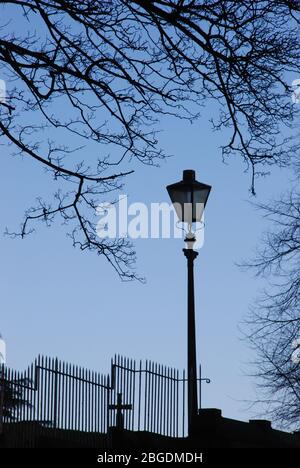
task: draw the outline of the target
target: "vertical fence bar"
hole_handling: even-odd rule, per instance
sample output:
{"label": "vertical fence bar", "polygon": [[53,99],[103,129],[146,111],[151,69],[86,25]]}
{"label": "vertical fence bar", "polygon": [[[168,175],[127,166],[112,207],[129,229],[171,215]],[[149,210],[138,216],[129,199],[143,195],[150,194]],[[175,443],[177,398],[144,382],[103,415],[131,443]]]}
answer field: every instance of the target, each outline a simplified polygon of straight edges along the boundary
{"label": "vertical fence bar", "polygon": [[[75,368],[75,377],[74,381],[75,387],[75,395],[74,402],[75,410],[72,415],[72,425],[71,429],[74,430],[78,430],[80,421],[79,408],[78,401],[79,387],[78,383],[79,381],[78,376],[79,378],[79,370],[77,365]],[[74,415],[75,417],[75,422],[74,419]]]}
{"label": "vertical fence bar", "polygon": [[106,413],[107,421],[107,429],[109,426],[109,413],[108,406],[110,399],[111,388],[110,385],[110,379],[108,374],[107,377],[107,409]]}
{"label": "vertical fence bar", "polygon": [[86,432],[92,432],[91,417],[92,396],[92,391],[91,393],[92,388],[91,381],[91,375],[90,370],[86,370],[86,376],[87,380],[86,387],[86,420],[87,418],[86,425]]}
{"label": "vertical fence bar", "polygon": [[53,390],[53,425],[55,430],[57,429],[58,421],[58,359],[54,359],[56,360],[53,363],[54,365],[52,369]]}
{"label": "vertical fence bar", "polygon": [[169,387],[169,434],[167,435],[172,436],[172,432],[173,416],[172,412],[173,408],[172,401],[173,380],[173,370],[174,369],[170,368],[169,379],[170,386]]}
{"label": "vertical fence bar", "polygon": [[63,364],[62,368],[63,376],[62,374],[63,380],[62,378],[63,393],[62,397],[63,405],[63,412],[62,419],[63,429],[67,431],[67,427],[68,407],[68,384],[69,382],[67,374],[68,374],[69,368],[68,364],[64,363]]}
{"label": "vertical fence bar", "polygon": [[174,433],[174,385],[175,381],[174,376],[174,370],[172,367],[171,372],[171,391],[170,404],[171,422],[170,432],[170,436],[173,437]]}
{"label": "vertical fence bar", "polygon": [[84,432],[88,432],[89,428],[88,407],[88,400],[89,402],[88,395],[88,385],[89,387],[88,380],[88,371],[85,367],[84,370],[84,374],[83,372],[84,378],[84,390],[83,409],[84,413],[83,424],[83,430]]}
{"label": "vertical fence bar", "polygon": [[173,437],[176,437],[176,399],[176,385],[177,381],[176,376],[176,369],[173,369]]}
{"label": "vertical fence bar", "polygon": [[[129,359],[125,359],[124,366],[124,374],[125,378],[124,389],[121,390],[121,393],[124,392],[122,395],[122,404],[126,404],[129,403],[130,381],[131,372],[127,369],[129,369]],[[124,410],[123,412],[122,410],[124,424],[124,428],[129,429],[130,429],[129,421],[130,415],[130,411],[128,411]]]}
{"label": "vertical fence bar", "polygon": [[[71,419],[73,411],[74,399],[74,390],[75,392],[74,386],[75,382],[73,378],[70,377],[68,380],[69,380],[69,403],[68,422],[68,429],[70,432],[72,425],[72,419]],[[70,375],[74,376],[74,366],[71,366],[71,363],[69,367]]]}
{"label": "vertical fence bar", "polygon": [[140,431],[141,425],[141,401],[142,383],[142,362],[140,359],[139,374],[139,379],[138,396],[138,431]]}
{"label": "vertical fence bar", "polygon": [[159,382],[159,406],[158,425],[158,433],[162,434],[162,423],[163,399],[163,386],[164,380],[162,377],[162,367],[163,366],[159,365],[159,375],[160,373]]}
{"label": "vertical fence bar", "polygon": [[136,388],[136,362],[134,359],[133,364],[133,371],[132,376],[133,380],[132,391],[132,400],[130,403],[132,404],[131,423],[131,428],[132,432],[134,430],[135,418],[135,406]]}
{"label": "vertical fence bar", "polygon": [[185,408],[186,404],[185,399],[185,387],[186,383],[185,378],[185,370],[183,370],[182,386],[183,388],[183,399],[182,406],[183,410],[182,421],[182,437],[186,436],[185,435]]}
{"label": "vertical fence bar", "polygon": [[176,437],[180,436],[179,435],[178,427],[179,425],[179,372],[177,369],[176,374]]}
{"label": "vertical fence bar", "polygon": [[171,378],[171,370],[168,366],[168,374],[167,372],[168,378],[167,380],[168,384],[168,388],[167,407],[167,435],[170,436],[171,434],[171,429],[170,431],[171,425],[171,387],[172,383]]}
{"label": "vertical fence bar", "polygon": [[160,370],[160,366],[158,363],[157,368],[157,390],[156,409],[156,422],[155,429],[156,433],[159,433],[160,414],[160,393],[161,381]]}
{"label": "vertical fence bar", "polygon": [[201,363],[199,366],[199,376],[198,380],[199,388],[198,393],[199,397],[198,408],[201,409],[202,405],[202,374]]}
{"label": "vertical fence bar", "polygon": [[57,397],[56,395],[57,401],[56,405],[57,413],[57,422],[56,420],[57,427],[57,431],[59,434],[61,427],[61,411],[62,407],[61,390],[61,361],[57,359]]}
{"label": "vertical fence bar", "polygon": [[[34,390],[35,388],[34,395],[34,400],[33,405],[34,403],[35,419],[38,423],[40,419],[40,367],[40,354],[34,364]],[[37,427],[37,425],[35,422],[35,427]]]}
{"label": "vertical fence bar", "polygon": [[32,444],[34,439],[34,425],[35,427],[34,419],[35,419],[33,411],[34,411],[34,404],[33,406],[34,400],[34,368],[32,363],[29,368],[29,375],[28,379],[29,389],[28,401],[27,399],[28,404],[27,411],[28,411],[27,415],[27,419],[29,422],[28,439],[27,444],[28,448],[32,448]]}
{"label": "vertical fence bar", "polygon": [[53,412],[53,383],[54,385],[53,373],[51,372],[52,364],[52,359],[54,358],[49,358],[48,368],[47,373],[49,381],[48,403],[48,413],[49,427],[54,427]]}
{"label": "vertical fence bar", "polygon": [[154,371],[154,364],[155,363],[151,362],[150,373],[149,378],[150,376],[151,384],[149,397],[150,403],[150,430],[152,433],[153,429],[153,417],[154,403],[154,399],[153,395],[154,391],[154,380],[155,376]]}
{"label": "vertical fence bar", "polygon": [[[103,412],[104,396],[102,391],[102,387],[99,385],[103,383],[103,376],[98,374],[97,374],[97,406],[98,410],[97,412],[98,416],[97,427],[99,432],[103,432],[104,427],[103,426]],[[109,426],[109,422],[108,420],[108,424]]]}
{"label": "vertical fence bar", "polygon": [[147,424],[146,426],[147,420],[147,386],[148,374],[147,369],[148,363],[146,359],[145,368],[145,379],[144,404],[144,430],[147,430]]}
{"label": "vertical fence bar", "polygon": [[157,396],[157,364],[155,363],[153,368],[154,372],[153,377],[154,384],[153,386],[154,388],[152,397],[153,403],[153,416],[152,414],[153,421],[152,428],[152,432],[156,432],[156,414]]}
{"label": "vertical fence bar", "polygon": [[96,375],[94,371],[92,371],[91,374],[91,379],[93,383],[93,384],[91,387],[91,406],[90,410],[91,424],[91,430],[93,433],[96,432],[95,427],[95,418],[96,412],[95,401],[96,379]]}
{"label": "vertical fence bar", "polygon": [[45,420],[45,423],[48,424],[49,422],[49,417],[48,413],[49,409],[49,405],[50,391],[48,392],[48,396],[47,394],[48,382],[48,378],[49,374],[47,369],[48,367],[48,359],[49,358],[45,357],[45,361],[44,380],[44,411],[43,420]]}

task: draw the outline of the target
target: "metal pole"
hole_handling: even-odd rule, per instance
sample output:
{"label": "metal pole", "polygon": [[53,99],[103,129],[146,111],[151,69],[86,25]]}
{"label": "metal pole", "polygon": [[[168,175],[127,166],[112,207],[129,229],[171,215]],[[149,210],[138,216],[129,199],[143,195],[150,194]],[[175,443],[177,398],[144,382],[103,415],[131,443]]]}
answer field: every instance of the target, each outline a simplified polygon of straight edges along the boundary
{"label": "metal pole", "polygon": [[[187,259],[188,279],[188,313],[187,334],[188,332],[187,341],[188,360],[187,364],[188,378],[188,433],[190,436],[193,431],[194,423],[198,411],[197,402],[197,375],[196,352],[196,341],[195,318],[194,284],[194,274],[193,269],[194,265],[194,261],[198,254],[193,248],[184,248],[183,250],[184,254]],[[190,244],[191,239],[188,239]]]}

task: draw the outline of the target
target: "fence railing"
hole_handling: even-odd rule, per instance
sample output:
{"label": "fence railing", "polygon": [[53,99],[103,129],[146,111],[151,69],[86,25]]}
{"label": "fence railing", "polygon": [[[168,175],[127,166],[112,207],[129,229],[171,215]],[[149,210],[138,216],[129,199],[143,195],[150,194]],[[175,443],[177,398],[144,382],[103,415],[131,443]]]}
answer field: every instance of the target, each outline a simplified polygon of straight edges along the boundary
{"label": "fence railing", "polygon": [[[41,356],[23,373],[2,366],[0,370],[0,431],[10,434],[15,446],[34,446],[37,439],[42,437],[60,439],[81,443],[85,446],[98,447],[105,446],[108,428],[115,425],[130,430],[147,431],[172,437],[182,437],[186,435],[187,383],[185,373],[148,361],[144,364],[117,355],[111,362],[111,375],[104,375],[53,359]],[[199,388],[199,395],[201,395],[201,381],[210,379],[202,379],[200,367],[198,376]]]}
{"label": "fence railing", "polygon": [[[112,363],[112,386],[114,389],[114,394],[122,394],[122,398],[123,402],[132,405],[132,409],[124,411],[124,427],[131,430],[142,430],[173,437],[185,436],[186,417],[185,414],[186,401],[186,383],[184,370],[180,375],[178,370],[169,368],[149,361],[145,362],[144,369],[140,360],[138,367],[135,362],[125,358],[117,357]],[[110,419],[111,425],[116,425],[116,417],[117,411],[115,411],[115,417]]]}

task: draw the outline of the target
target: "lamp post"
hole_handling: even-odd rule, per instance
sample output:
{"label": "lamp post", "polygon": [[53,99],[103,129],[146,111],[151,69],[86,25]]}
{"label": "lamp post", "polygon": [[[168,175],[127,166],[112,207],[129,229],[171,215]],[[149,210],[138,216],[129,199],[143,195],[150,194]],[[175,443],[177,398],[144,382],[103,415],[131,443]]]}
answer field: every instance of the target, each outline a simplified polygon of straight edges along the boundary
{"label": "lamp post", "polygon": [[184,254],[187,259],[187,276],[188,286],[187,309],[187,358],[188,390],[188,432],[190,436],[193,431],[195,418],[198,412],[197,393],[197,371],[196,348],[195,308],[194,291],[194,261],[198,254],[193,248],[196,239],[195,234],[192,230],[193,223],[201,221],[203,213],[211,188],[211,186],[195,181],[195,170],[183,170],[183,178],[180,182],[167,186],[167,190],[173,204],[178,217],[180,221],[188,224],[188,232],[185,239],[187,247],[183,249]]}

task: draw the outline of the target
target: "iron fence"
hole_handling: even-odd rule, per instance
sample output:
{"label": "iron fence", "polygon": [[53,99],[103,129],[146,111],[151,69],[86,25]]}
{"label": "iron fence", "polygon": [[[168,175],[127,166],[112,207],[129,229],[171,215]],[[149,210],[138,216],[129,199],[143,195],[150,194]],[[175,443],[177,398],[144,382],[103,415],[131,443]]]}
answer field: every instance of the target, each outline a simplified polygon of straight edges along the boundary
{"label": "iron fence", "polygon": [[[0,373],[0,430],[6,433],[12,439],[11,446],[22,446],[33,447],[42,438],[53,438],[57,440],[68,441],[90,447],[105,447],[107,442],[106,435],[110,426],[117,426],[134,431],[146,431],[172,437],[185,437],[186,432],[187,381],[184,372],[148,361],[144,364],[119,356],[112,359],[110,375],[105,375],[47,357],[38,357],[32,365],[23,373],[2,366]],[[198,379],[200,399],[201,397],[201,381],[210,379],[202,379],[200,367]]]}

